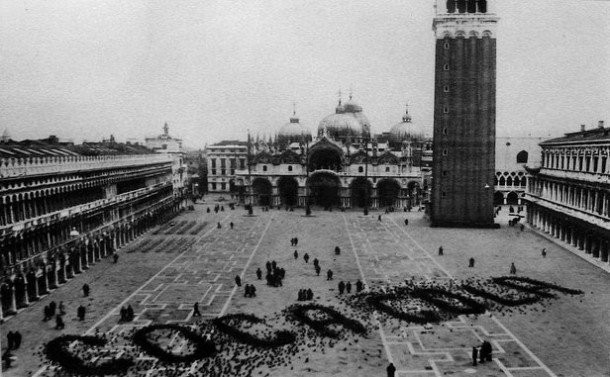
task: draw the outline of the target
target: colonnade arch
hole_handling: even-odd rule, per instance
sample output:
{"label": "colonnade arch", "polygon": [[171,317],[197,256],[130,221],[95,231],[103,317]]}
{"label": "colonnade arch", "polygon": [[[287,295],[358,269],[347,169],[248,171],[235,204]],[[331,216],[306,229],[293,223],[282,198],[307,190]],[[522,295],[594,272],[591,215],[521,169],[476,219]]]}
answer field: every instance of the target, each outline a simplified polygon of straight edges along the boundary
{"label": "colonnade arch", "polygon": [[299,189],[298,191],[299,186],[297,180],[293,177],[283,176],[277,182],[281,203],[288,206],[293,206],[298,204]]}
{"label": "colonnade arch", "polygon": [[330,207],[339,205],[339,190],[341,186],[339,177],[331,172],[325,171],[323,172],[314,172],[307,181],[307,186],[309,187],[310,201],[313,204],[320,205],[324,207]]}
{"label": "colonnade arch", "polygon": [[272,195],[273,191],[271,182],[267,179],[263,178],[255,178],[252,183],[253,193],[257,199],[258,205],[265,206],[270,206],[272,203]]}
{"label": "colonnade arch", "polygon": [[380,206],[385,207],[391,207],[395,206],[397,200],[400,194],[400,184],[396,180],[392,179],[383,179],[378,182],[377,187],[377,194],[379,198],[380,202]]}

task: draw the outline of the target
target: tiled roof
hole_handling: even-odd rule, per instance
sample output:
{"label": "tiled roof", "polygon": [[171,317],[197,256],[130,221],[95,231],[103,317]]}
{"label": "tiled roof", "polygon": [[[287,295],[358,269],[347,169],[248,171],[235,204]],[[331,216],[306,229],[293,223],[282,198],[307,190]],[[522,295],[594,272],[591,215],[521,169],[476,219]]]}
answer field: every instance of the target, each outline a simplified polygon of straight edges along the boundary
{"label": "tiled roof", "polygon": [[606,141],[610,141],[610,128],[597,128],[595,129],[587,130],[578,132],[570,133],[565,134],[565,136],[544,141],[540,145],[545,145],[561,143],[567,142],[571,143],[580,142],[585,143],[594,141],[601,142]]}

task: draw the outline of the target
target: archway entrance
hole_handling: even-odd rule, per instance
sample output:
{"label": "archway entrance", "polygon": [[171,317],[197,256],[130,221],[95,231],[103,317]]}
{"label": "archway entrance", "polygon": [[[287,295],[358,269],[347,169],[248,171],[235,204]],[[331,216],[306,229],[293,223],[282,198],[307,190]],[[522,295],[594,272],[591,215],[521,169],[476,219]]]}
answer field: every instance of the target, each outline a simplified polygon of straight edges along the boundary
{"label": "archway entrance", "polygon": [[260,178],[255,178],[252,184],[253,193],[257,199],[258,205],[263,206],[271,206],[272,186],[268,179]]}
{"label": "archway entrance", "polygon": [[494,204],[495,206],[499,206],[504,204],[504,196],[501,192],[497,191],[494,194]]}
{"label": "archway entrance", "polygon": [[310,199],[312,204],[320,205],[326,208],[339,204],[339,195],[340,179],[335,175],[328,172],[320,172],[318,173],[314,173],[309,179],[307,183],[310,191]]}
{"label": "archway entrance", "polygon": [[518,194],[514,192],[510,192],[507,196],[507,204],[510,205],[518,205],[519,199]]}
{"label": "archway entrance", "polygon": [[294,177],[288,177],[284,176],[279,179],[278,183],[279,193],[281,198],[282,204],[289,206],[293,206],[297,204],[298,200],[298,183]]}
{"label": "archway entrance", "polygon": [[380,201],[380,207],[394,207],[397,199],[400,193],[400,184],[396,180],[392,179],[382,179],[377,185],[377,191]]}
{"label": "archway entrance", "polygon": [[352,206],[361,208],[370,207],[371,203],[372,184],[368,180],[363,177],[358,177],[352,181],[350,186]]}

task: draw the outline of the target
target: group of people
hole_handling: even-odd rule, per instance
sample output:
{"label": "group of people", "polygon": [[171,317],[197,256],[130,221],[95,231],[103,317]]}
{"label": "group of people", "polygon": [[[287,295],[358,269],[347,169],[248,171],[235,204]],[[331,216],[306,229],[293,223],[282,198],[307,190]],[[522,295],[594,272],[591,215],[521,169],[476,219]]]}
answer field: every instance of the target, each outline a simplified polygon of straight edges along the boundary
{"label": "group of people", "polygon": [[[220,212],[224,212],[224,206],[222,206],[218,204],[216,204],[214,208],[214,212],[217,214],[220,210]],[[210,208],[208,206],[206,212],[209,213],[211,212]]]}
{"label": "group of people", "polygon": [[473,366],[477,366],[477,356],[479,359],[479,363],[483,363],[486,361],[492,361],[492,346],[489,341],[485,340],[480,347],[480,351],[477,347],[473,347],[472,352],[472,360]]}
{"label": "group of people", "polygon": [[285,277],[286,272],[284,268],[279,267],[275,261],[270,261],[272,262],[267,261],[266,264],[267,273],[265,278],[266,278],[267,285],[274,287],[278,287],[283,285],[282,281]]}
{"label": "group of people", "polygon": [[4,363],[4,369],[7,369],[11,367],[12,363],[16,358],[11,352],[11,350],[15,350],[19,348],[21,344],[22,340],[22,334],[18,331],[13,332],[9,331],[7,335],[7,346],[6,350],[2,356],[2,360]]}
{"label": "group of people", "polygon": [[313,300],[313,291],[310,289],[300,289],[298,293],[298,301],[306,301]]}
{"label": "group of people", "polygon": [[[352,293],[351,292],[352,286],[351,282],[344,283],[343,281],[340,281],[338,285],[339,293],[339,294],[343,294],[345,292],[348,294]],[[361,283],[363,282],[359,280],[355,283],[356,291],[358,293],[364,290],[364,283]]]}
{"label": "group of people", "polygon": [[291,241],[291,246],[298,246],[298,238],[296,237],[292,238],[291,237],[290,243]]}
{"label": "group of people", "polygon": [[244,297],[256,297],[256,288],[255,286],[250,284],[246,284],[245,287],[244,293]]}
{"label": "group of people", "polygon": [[128,305],[126,309],[124,306],[120,309],[120,322],[129,322],[133,321],[134,317],[134,313],[133,309],[131,305]]}
{"label": "group of people", "polygon": [[44,314],[44,316],[43,321],[47,321],[51,319],[56,313],[56,311],[58,308],[60,316],[65,314],[65,307],[62,300],[58,306],[55,301],[51,301],[50,304],[45,306],[43,310]]}

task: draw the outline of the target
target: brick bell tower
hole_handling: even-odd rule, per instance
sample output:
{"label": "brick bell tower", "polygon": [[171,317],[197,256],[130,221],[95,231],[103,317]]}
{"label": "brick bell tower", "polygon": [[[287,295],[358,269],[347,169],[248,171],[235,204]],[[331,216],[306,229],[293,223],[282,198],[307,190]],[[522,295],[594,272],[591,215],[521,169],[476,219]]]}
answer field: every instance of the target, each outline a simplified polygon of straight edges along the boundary
{"label": "brick bell tower", "polygon": [[433,176],[430,215],[432,226],[456,227],[494,227],[494,207],[493,203],[495,164],[496,67],[496,28],[498,19],[494,13],[493,0],[436,0],[436,16],[432,24],[436,40],[434,127],[433,144]]}

